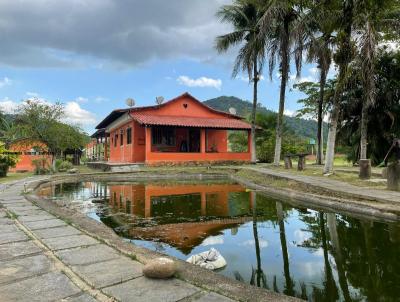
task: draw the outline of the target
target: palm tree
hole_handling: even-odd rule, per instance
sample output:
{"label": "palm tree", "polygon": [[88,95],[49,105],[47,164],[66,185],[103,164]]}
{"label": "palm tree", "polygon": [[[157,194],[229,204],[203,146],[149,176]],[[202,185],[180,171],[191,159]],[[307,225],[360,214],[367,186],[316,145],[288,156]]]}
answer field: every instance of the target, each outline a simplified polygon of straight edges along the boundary
{"label": "palm tree", "polygon": [[217,14],[223,22],[227,22],[232,24],[234,28],[233,32],[216,37],[216,49],[220,52],[225,52],[230,48],[237,45],[241,45],[240,49],[233,68],[232,77],[236,77],[240,71],[248,73],[249,82],[253,81],[253,102],[251,118],[251,161],[256,163],[256,145],[255,138],[256,124],[255,124],[257,105],[257,93],[258,83],[260,79],[260,74],[264,60],[264,44],[263,39],[260,39],[259,32],[259,22],[261,15],[257,1],[235,0],[232,5],[223,5]]}
{"label": "palm tree", "polygon": [[314,2],[302,18],[300,18],[295,26],[296,35],[303,36],[304,42],[304,49],[307,54],[307,62],[310,63],[316,62],[319,70],[319,96],[317,108],[317,118],[318,122],[317,139],[317,164],[322,165],[323,159],[323,139],[322,135],[323,119],[323,111],[325,96],[325,89],[328,73],[332,63],[332,52],[334,45],[334,37],[333,35],[337,21],[337,14],[332,13],[334,9],[334,3],[331,1]]}
{"label": "palm tree", "polygon": [[297,75],[300,74],[302,59],[302,49],[300,40],[296,40],[293,34],[293,25],[295,21],[300,15],[302,8],[301,1],[291,0],[270,0],[265,3],[262,9],[264,12],[260,22],[261,28],[260,35],[265,40],[269,58],[269,74],[271,79],[277,61],[279,61],[281,78],[279,108],[276,126],[276,138],[274,160],[274,165],[279,166],[282,146],[283,117],[285,102],[286,87],[288,82],[290,67],[291,49],[296,42],[300,42],[298,47],[295,48],[295,59]]}
{"label": "palm tree", "polygon": [[333,167],[335,148],[337,130],[340,112],[340,100],[343,93],[348,76],[348,67],[354,57],[354,44],[352,40],[352,34],[354,19],[354,0],[342,0],[341,3],[342,7],[338,16],[341,21],[336,31],[337,32],[336,43],[336,51],[333,57],[335,62],[338,66],[339,72],[338,71],[337,81],[334,94],[330,120],[326,153],[326,159],[324,169],[324,173],[330,173],[333,171]]}
{"label": "palm tree", "polygon": [[[361,33],[359,41],[360,47],[358,58],[361,64],[361,74],[364,90],[364,96],[362,106],[360,134],[360,160],[367,160],[368,112],[370,107],[374,105],[376,93],[375,76],[375,67],[377,55],[379,38],[386,38],[382,33],[388,33],[391,38],[393,32],[396,32],[396,27],[400,27],[399,17],[400,5],[398,0],[375,0],[373,1],[356,1],[355,4],[357,13],[356,24]],[[366,173],[367,170],[363,168],[364,166],[360,164],[360,178],[369,178],[371,173]]]}

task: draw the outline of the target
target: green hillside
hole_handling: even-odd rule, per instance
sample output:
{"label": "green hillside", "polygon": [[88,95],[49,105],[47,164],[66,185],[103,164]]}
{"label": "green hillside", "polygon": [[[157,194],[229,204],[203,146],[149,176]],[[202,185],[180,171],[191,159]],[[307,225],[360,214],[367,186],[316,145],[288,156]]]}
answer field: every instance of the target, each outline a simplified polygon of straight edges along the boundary
{"label": "green hillside", "polygon": [[[252,107],[252,103],[248,101],[243,100],[233,96],[221,96],[216,98],[205,101],[204,104],[221,111],[228,112],[231,107],[235,108],[239,116],[246,117],[251,113]],[[288,116],[286,115],[284,121],[287,128],[300,137],[305,138],[316,138],[317,128],[317,122],[313,120],[309,120],[305,119]],[[257,111],[263,113],[270,115],[276,115],[277,113],[267,109],[259,104]],[[324,128],[325,140],[327,135],[327,126],[325,123]]]}

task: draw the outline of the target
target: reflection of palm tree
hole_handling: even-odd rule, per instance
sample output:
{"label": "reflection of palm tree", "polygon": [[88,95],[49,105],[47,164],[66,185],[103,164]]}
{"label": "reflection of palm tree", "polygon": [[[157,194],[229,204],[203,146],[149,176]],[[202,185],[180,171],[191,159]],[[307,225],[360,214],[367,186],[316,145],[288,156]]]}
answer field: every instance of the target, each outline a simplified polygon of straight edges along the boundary
{"label": "reflection of palm tree", "polygon": [[333,248],[333,254],[336,264],[339,278],[339,282],[345,301],[351,301],[350,295],[349,291],[345,272],[343,264],[342,254],[341,253],[339,240],[337,230],[337,226],[336,215],[333,213],[327,213],[327,220],[330,237]]}
{"label": "reflection of palm tree", "polygon": [[[255,270],[252,266],[252,273],[250,283],[252,285],[254,285],[268,289],[268,286],[266,276],[262,269],[261,263],[261,259],[259,242],[257,224],[256,198],[257,195],[253,192],[251,192],[251,199],[253,203],[252,205],[253,223],[253,233],[255,245],[256,255],[256,259],[257,265]],[[244,282],[244,280],[240,273],[236,271],[234,274],[236,280]]]}
{"label": "reflection of palm tree", "polygon": [[276,207],[279,225],[280,232],[280,236],[282,252],[284,265],[284,274],[286,282],[284,293],[287,295],[294,296],[295,292],[294,287],[294,283],[290,275],[289,264],[289,258],[288,254],[286,238],[284,222],[284,217],[283,212],[282,203],[278,202],[276,202]]}
{"label": "reflection of palm tree", "polygon": [[325,288],[321,291],[314,287],[314,296],[315,300],[320,300],[316,296],[323,298],[323,297],[329,301],[335,301],[339,298],[338,296],[338,292],[335,281],[333,277],[332,271],[329,260],[328,255],[328,246],[327,242],[325,226],[324,213],[320,211],[319,216],[319,222],[321,238],[322,247],[324,256],[325,272]]}

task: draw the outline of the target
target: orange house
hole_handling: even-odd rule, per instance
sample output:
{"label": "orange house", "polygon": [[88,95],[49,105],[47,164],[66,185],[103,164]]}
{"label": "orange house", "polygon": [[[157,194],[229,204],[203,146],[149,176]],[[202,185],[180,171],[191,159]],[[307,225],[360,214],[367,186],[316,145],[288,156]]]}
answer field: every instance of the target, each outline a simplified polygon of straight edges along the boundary
{"label": "orange house", "polygon": [[29,142],[22,140],[12,143],[10,146],[10,151],[15,152],[19,154],[19,159],[15,167],[8,170],[11,172],[26,172],[24,171],[32,172],[36,169],[32,162],[34,160],[41,159],[45,158],[48,166],[52,165],[51,164],[51,155],[48,153],[47,148],[43,143],[35,143]]}
{"label": "orange house", "polygon": [[[251,125],[238,116],[215,110],[207,106],[186,92],[185,94],[159,105],[113,110],[95,129],[104,129],[110,139],[109,150],[106,151],[109,156],[108,163],[144,163],[150,165],[192,162],[216,162],[235,161],[246,162],[251,160],[250,148],[251,142]],[[247,138],[247,149],[243,152],[233,152],[228,138],[229,131],[245,131]]]}

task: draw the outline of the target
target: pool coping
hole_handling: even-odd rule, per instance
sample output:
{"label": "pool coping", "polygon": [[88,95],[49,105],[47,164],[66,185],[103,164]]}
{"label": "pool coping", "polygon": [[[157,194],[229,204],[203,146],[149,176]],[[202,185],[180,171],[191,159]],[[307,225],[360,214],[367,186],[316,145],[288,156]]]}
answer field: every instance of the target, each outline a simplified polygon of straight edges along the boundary
{"label": "pool coping", "polygon": [[[110,176],[116,176],[121,173],[96,173],[86,175],[82,174],[55,176],[32,181],[26,184],[26,191],[25,198],[29,201],[61,219],[85,233],[116,249],[120,252],[128,256],[133,257],[144,264],[153,259],[162,256],[166,256],[175,260],[178,265],[178,270],[177,277],[180,279],[207,290],[215,292],[239,301],[301,301],[300,299],[273,292],[269,290],[259,288],[224,276],[188,263],[180,259],[144,248],[125,241],[120,237],[110,228],[102,223],[98,222],[75,210],[59,206],[58,204],[37,195],[37,191],[47,185],[59,182],[78,181],[85,181],[104,179],[110,179],[114,180],[119,178]],[[207,174],[182,174],[156,175],[149,179],[162,179],[167,180],[186,179],[213,179],[230,178],[225,174],[215,174],[211,176]],[[122,180],[142,180],[143,177],[132,176],[127,178],[125,173]]]}

